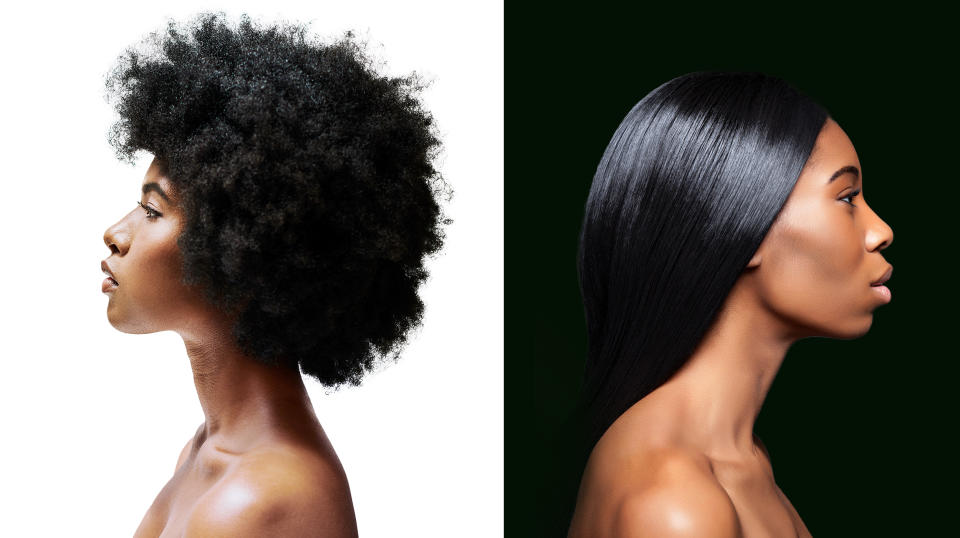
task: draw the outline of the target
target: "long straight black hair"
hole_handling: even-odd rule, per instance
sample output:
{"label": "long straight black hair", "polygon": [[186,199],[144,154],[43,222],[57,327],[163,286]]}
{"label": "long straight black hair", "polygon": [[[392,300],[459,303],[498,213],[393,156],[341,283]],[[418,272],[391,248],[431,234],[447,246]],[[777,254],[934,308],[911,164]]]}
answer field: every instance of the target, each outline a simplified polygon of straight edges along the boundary
{"label": "long straight black hair", "polygon": [[588,352],[584,392],[594,443],[625,410],[668,380],[687,360],[708,330],[727,295],[762,241],[790,193],[828,116],[824,109],[780,79],[758,73],[705,73],[686,74],[661,85],[636,104],[619,126],[606,149],[592,182],[580,238],[579,273],[588,331]]}

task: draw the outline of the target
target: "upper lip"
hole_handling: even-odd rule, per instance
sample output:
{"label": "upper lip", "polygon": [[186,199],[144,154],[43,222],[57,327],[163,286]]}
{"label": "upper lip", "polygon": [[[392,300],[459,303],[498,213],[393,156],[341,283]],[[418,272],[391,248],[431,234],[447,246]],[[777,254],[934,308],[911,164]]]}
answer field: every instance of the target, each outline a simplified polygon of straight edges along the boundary
{"label": "upper lip", "polygon": [[893,269],[892,265],[887,268],[883,275],[873,282],[872,281],[871,286],[878,286],[884,284],[888,280],[889,280],[892,274]]}
{"label": "upper lip", "polygon": [[116,278],[114,277],[113,273],[106,260],[102,260],[101,263],[101,268],[102,272],[116,282]]}

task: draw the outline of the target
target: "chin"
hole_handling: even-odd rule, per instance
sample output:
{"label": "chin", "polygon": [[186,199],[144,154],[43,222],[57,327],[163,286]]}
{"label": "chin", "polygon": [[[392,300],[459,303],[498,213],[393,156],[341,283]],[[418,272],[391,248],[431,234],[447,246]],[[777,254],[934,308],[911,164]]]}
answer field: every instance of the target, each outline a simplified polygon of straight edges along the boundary
{"label": "chin", "polygon": [[851,322],[850,324],[834,334],[829,334],[825,336],[834,338],[847,340],[860,338],[868,333],[873,323],[873,314],[868,314],[866,318]]}
{"label": "chin", "polygon": [[805,338],[816,337],[849,340],[860,338],[866,334],[872,326],[873,320],[872,312],[862,316],[828,320],[818,320],[814,323],[809,319],[805,322],[795,322],[794,327],[795,335],[799,338]]}
{"label": "chin", "polygon": [[110,324],[118,331],[129,334],[146,334],[156,331],[150,330],[141,323],[135,322],[121,312],[111,306],[107,308],[107,318]]}

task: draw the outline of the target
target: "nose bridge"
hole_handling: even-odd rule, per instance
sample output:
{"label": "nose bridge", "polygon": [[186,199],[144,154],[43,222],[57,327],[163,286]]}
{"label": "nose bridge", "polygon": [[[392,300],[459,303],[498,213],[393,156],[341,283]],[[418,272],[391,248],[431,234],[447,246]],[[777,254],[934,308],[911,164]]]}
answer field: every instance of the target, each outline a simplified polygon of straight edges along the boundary
{"label": "nose bridge", "polygon": [[867,225],[866,236],[867,246],[870,251],[886,249],[892,242],[894,237],[892,228],[875,212],[868,205],[869,220]]}

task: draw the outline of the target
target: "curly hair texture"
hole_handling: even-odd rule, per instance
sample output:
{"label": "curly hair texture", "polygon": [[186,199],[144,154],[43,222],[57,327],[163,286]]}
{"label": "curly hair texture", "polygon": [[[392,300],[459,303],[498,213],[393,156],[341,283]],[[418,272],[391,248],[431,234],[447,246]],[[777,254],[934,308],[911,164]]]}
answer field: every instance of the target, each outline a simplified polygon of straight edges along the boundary
{"label": "curly hair texture", "polygon": [[356,384],[380,359],[397,357],[409,331],[421,322],[423,307],[417,289],[427,276],[423,259],[441,248],[445,221],[438,201],[447,189],[433,163],[440,146],[431,117],[417,97],[422,87],[415,75],[391,77],[378,74],[363,45],[350,33],[328,44],[311,39],[303,26],[282,24],[262,26],[245,17],[233,25],[221,15],[205,14],[183,26],[171,21],[165,32],[125,52],[107,81],[108,96],[120,115],[109,136],[119,158],[132,162],[139,150],[153,154],[164,167],[186,219],[177,243],[183,255],[185,283],[203,287],[209,300],[234,318],[234,336],[243,350],[261,362],[298,367],[326,385]]}

